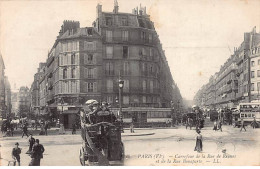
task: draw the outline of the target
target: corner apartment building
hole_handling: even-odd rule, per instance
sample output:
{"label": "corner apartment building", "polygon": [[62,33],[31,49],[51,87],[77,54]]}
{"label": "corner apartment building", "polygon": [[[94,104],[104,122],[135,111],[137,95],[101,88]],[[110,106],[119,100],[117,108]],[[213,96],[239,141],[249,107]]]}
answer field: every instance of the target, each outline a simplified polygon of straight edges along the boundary
{"label": "corner apartment building", "polygon": [[40,105],[43,112],[48,112],[52,114],[60,114],[60,121],[65,124],[65,128],[70,128],[75,119],[80,107],[89,99],[94,99],[111,103],[113,107],[118,107],[117,98],[118,100],[119,87],[118,83],[119,75],[124,82],[122,95],[123,107],[171,107],[171,100],[176,105],[182,105],[182,98],[178,87],[174,81],[158,36],[155,30],[154,25],[150,18],[146,13],[146,8],[134,9],[132,14],[119,12],[119,8],[117,2],[115,2],[113,12],[103,12],[101,5],[97,4],[97,18],[93,23],[93,27],[88,27],[80,28],[80,23],[76,21],[64,21],[58,36],[53,46],[48,55],[45,67],[42,70],[43,74],[40,80]]}

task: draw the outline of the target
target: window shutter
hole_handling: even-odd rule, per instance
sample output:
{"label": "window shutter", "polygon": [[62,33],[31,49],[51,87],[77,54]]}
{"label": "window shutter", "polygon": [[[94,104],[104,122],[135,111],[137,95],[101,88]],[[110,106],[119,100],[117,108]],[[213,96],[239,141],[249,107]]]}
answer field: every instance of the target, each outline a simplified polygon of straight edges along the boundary
{"label": "window shutter", "polygon": [[76,83],[76,93],[79,93],[80,91],[80,81],[77,80]]}
{"label": "window shutter", "polygon": [[94,90],[93,88],[94,92],[97,92],[97,82],[94,82],[93,85]]}
{"label": "window shutter", "polygon": [[59,80],[63,79],[63,70],[60,66],[59,71]]}
{"label": "window shutter", "polygon": [[84,71],[84,77],[87,78],[88,76],[88,68],[85,68]]}
{"label": "window shutter", "polygon": [[79,79],[80,77],[80,70],[78,65],[76,68],[75,66],[75,78]]}
{"label": "window shutter", "polygon": [[97,64],[97,57],[94,53],[93,58],[93,64]]}
{"label": "window shutter", "polygon": [[68,67],[67,70],[67,77],[68,79],[71,78],[71,67]]}
{"label": "window shutter", "polygon": [[68,65],[71,65],[71,54],[67,54],[68,60]]}
{"label": "window shutter", "polygon": [[94,73],[93,77],[96,78],[97,78],[97,68],[94,68],[94,72],[92,73]]}

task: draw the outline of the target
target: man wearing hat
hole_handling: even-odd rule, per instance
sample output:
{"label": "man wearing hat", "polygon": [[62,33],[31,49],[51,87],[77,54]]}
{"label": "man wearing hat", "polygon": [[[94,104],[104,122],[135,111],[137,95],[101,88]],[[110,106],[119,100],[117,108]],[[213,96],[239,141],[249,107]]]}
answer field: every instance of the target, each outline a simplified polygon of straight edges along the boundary
{"label": "man wearing hat", "polygon": [[31,157],[32,159],[29,165],[32,166],[40,166],[40,161],[42,157],[43,159],[43,153],[45,150],[43,146],[44,145],[39,144],[39,139],[36,139],[35,143],[32,150]]}
{"label": "man wearing hat", "polygon": [[15,146],[12,151],[12,158],[18,162],[18,166],[20,166],[20,160],[21,148],[19,148],[19,143],[17,142],[16,141]]}

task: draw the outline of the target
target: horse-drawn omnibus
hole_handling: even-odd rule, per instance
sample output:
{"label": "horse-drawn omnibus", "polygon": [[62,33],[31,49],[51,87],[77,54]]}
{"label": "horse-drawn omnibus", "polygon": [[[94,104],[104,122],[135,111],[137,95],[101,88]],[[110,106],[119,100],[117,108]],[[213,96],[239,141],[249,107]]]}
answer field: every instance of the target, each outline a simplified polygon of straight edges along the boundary
{"label": "horse-drawn omnibus", "polygon": [[124,162],[124,147],[123,143],[121,139],[121,129],[122,125],[120,121],[118,121],[112,112],[108,110],[103,110],[101,109],[94,112],[87,108],[85,110],[81,110],[80,113],[81,129],[82,145],[79,156],[81,165],[97,165],[101,166],[114,165],[122,165]]}

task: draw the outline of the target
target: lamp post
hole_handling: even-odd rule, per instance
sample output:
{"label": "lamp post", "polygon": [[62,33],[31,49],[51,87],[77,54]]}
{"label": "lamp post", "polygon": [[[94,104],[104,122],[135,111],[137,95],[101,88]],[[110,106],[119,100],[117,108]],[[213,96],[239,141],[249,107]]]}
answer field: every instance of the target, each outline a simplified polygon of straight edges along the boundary
{"label": "lamp post", "polygon": [[63,113],[63,109],[64,103],[63,97],[61,97],[60,102],[62,110],[61,109],[61,114],[59,114],[59,126],[60,128],[61,121],[61,117]]}
{"label": "lamp post", "polygon": [[123,124],[122,109],[122,90],[124,86],[124,81],[121,79],[120,74],[119,72],[119,113],[121,126],[122,132],[124,132],[123,129]]}

